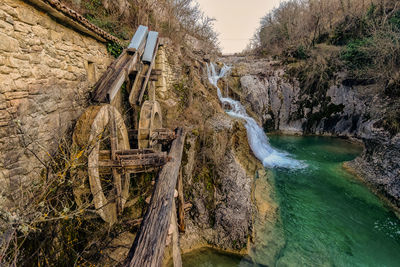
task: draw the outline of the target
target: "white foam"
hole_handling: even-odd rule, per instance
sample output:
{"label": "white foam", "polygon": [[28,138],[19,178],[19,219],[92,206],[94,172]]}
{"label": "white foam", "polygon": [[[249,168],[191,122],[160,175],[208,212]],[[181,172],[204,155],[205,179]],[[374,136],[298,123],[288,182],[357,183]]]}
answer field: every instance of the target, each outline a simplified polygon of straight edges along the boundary
{"label": "white foam", "polygon": [[224,64],[219,73],[217,73],[215,65],[212,63],[207,64],[207,72],[210,83],[216,87],[218,96],[222,104],[231,107],[227,112],[230,116],[241,119],[246,121],[245,127],[247,131],[248,141],[251,148],[255,156],[262,162],[265,167],[273,168],[278,167],[296,169],[301,168],[305,168],[307,165],[300,161],[293,159],[288,153],[279,151],[271,147],[268,138],[262,129],[253,118],[249,116],[244,108],[239,101],[236,101],[228,97],[223,97],[217,82],[229,72],[230,68]]}

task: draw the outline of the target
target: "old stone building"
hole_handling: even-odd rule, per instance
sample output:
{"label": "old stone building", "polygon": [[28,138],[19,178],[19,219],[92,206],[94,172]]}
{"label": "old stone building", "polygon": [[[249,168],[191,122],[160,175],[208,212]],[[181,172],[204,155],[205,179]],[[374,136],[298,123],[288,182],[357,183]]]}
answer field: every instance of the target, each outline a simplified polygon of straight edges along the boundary
{"label": "old stone building", "polygon": [[106,48],[106,43],[111,41],[118,42],[116,38],[103,31],[90,23],[80,15],[64,6],[57,0],[0,0],[0,190],[12,191],[13,187],[18,186],[25,181],[39,177],[40,173],[43,168],[41,161],[45,161],[57,148],[57,144],[86,106],[88,93],[95,81],[107,67],[112,59]]}

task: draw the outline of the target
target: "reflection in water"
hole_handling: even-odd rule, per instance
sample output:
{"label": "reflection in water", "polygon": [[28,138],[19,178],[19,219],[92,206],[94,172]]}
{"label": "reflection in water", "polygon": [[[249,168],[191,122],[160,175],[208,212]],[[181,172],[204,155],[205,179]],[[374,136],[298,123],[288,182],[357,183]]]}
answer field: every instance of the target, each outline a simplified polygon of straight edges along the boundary
{"label": "reflection in water", "polygon": [[[294,158],[307,164],[307,168],[297,170],[282,168],[275,168],[271,170],[276,186],[277,198],[280,208],[285,238],[285,243],[274,263],[277,266],[400,266],[400,221],[384,204],[363,185],[341,168],[342,162],[354,159],[360,152],[360,148],[340,139],[321,137],[304,137],[270,136],[271,145],[292,154]],[[195,253],[189,256],[184,255],[184,266],[255,266],[247,260],[227,257],[209,250],[200,257]],[[254,259],[260,264],[265,264],[268,260],[261,258]],[[255,244],[255,249],[265,249]],[[191,264],[186,264],[188,256]],[[205,261],[210,265],[200,265]]]}

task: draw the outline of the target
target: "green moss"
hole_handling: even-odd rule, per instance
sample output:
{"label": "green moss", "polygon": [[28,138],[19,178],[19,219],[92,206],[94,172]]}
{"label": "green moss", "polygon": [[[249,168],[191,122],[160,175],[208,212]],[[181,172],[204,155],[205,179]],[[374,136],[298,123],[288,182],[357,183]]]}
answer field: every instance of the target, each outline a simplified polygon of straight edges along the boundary
{"label": "green moss", "polygon": [[114,42],[110,42],[108,43],[107,44],[107,50],[110,54],[116,58],[118,58],[122,52],[123,51],[123,47],[120,45]]}
{"label": "green moss", "polygon": [[189,93],[190,88],[188,85],[188,80],[185,78],[178,82],[173,85],[174,91],[177,95],[179,100],[179,107],[181,110],[185,108],[188,104],[189,96],[190,91]]}

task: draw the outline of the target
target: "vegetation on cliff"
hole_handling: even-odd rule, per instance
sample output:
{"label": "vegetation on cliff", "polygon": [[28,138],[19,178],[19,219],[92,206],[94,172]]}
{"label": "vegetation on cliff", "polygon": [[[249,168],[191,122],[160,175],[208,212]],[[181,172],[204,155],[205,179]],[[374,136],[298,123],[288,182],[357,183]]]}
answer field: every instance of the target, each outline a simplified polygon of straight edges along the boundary
{"label": "vegetation on cliff", "polygon": [[211,50],[217,50],[217,35],[213,28],[213,23],[214,19],[207,17],[200,9],[198,4],[193,0],[175,0],[171,1],[165,0],[150,0],[146,1],[140,0],[120,0],[116,1],[108,0],[61,0],[66,4],[82,14],[90,21],[101,28],[127,42],[133,35],[137,27],[142,24],[147,26],[152,30],[158,31],[163,37],[167,37],[179,45],[184,45],[186,38],[190,36],[202,41]]}
{"label": "vegetation on cliff", "polygon": [[276,57],[282,60],[287,66],[289,74],[297,78],[304,93],[313,96],[303,105],[311,109],[319,103],[326,104],[330,101],[325,96],[327,89],[338,81],[338,74],[344,70],[347,76],[341,81],[346,86],[376,84],[381,88],[381,97],[387,99],[388,107],[387,116],[378,123],[393,135],[400,132],[400,115],[396,101],[400,96],[400,6],[397,0],[373,0],[369,1],[361,0],[290,0],[285,2],[261,19],[260,26],[253,39],[251,45],[252,50],[258,54]]}

